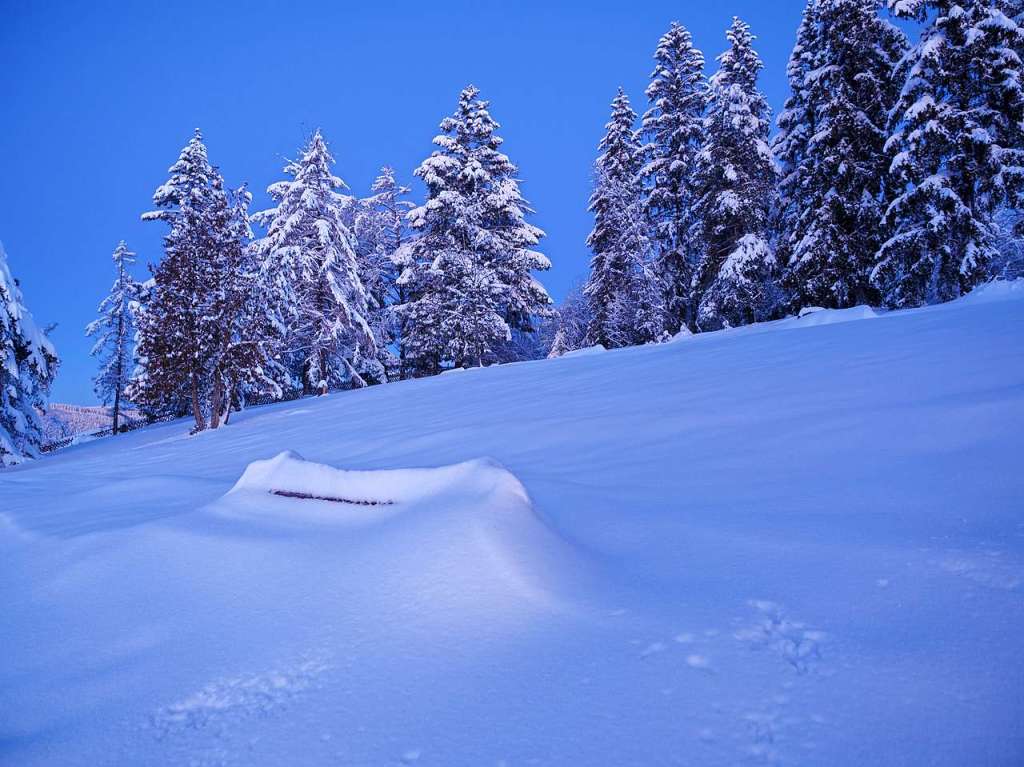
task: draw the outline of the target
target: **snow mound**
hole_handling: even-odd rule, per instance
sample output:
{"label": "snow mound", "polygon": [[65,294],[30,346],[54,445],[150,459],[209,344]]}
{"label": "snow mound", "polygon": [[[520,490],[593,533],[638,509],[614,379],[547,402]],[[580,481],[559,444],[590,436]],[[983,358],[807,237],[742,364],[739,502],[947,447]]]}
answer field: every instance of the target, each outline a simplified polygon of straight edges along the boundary
{"label": "snow mound", "polygon": [[600,344],[596,344],[596,345],[566,352],[567,353],[561,355],[561,358],[582,357],[597,355],[605,352],[606,348]]}
{"label": "snow mound", "polygon": [[313,529],[319,541],[330,540],[331,528],[339,537],[332,545],[349,561],[363,564],[343,577],[368,594],[393,591],[419,594],[419,598],[434,605],[510,609],[515,601],[556,608],[562,594],[581,572],[580,559],[573,548],[556,534],[535,511],[526,490],[516,477],[492,460],[480,459],[443,467],[366,471],[352,471],[305,460],[295,452],[285,451],[270,459],[251,462],[233,488],[212,508],[219,516],[258,522],[273,528]]}
{"label": "snow mound", "polygon": [[780,321],[780,326],[791,327],[811,327],[834,324],[867,319],[872,319],[880,316],[877,310],[867,305],[860,305],[844,309],[825,309],[818,307],[806,307],[800,311],[799,316]]}
{"label": "snow mound", "polygon": [[976,304],[1001,301],[1024,296],[1024,278],[1013,280],[995,280],[980,286],[965,296],[952,303],[967,304]]}
{"label": "snow mound", "polygon": [[693,337],[695,334],[683,325],[677,333],[673,335],[669,341],[671,343],[682,341]]}
{"label": "snow mound", "polygon": [[454,466],[447,469],[419,469],[384,471],[347,471],[305,460],[296,452],[284,451],[273,458],[250,463],[228,495],[255,491],[308,500],[327,500],[353,505],[391,505],[416,499],[433,493],[451,481]]}

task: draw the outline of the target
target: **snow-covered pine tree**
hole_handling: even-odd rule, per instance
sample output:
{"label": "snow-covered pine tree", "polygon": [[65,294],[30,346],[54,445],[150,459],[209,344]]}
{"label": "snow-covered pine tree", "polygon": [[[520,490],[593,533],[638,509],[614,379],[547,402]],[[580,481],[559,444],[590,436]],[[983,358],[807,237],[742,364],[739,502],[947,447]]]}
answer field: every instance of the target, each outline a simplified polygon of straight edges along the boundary
{"label": "snow-covered pine tree", "polygon": [[197,194],[208,188],[212,174],[212,169],[209,163],[207,150],[202,138],[201,130],[196,128],[192,137],[182,150],[177,161],[169,169],[170,178],[154,192],[153,200],[156,209],[142,214],[142,221],[159,220],[172,224],[185,197],[190,194]]}
{"label": "snow-covered pine tree", "polygon": [[427,185],[427,203],[409,212],[408,220],[416,236],[398,256],[407,265],[397,283],[409,295],[398,311],[405,328],[404,347],[414,375],[438,373],[443,364],[478,365],[496,358],[496,350],[512,339],[512,330],[532,331],[534,317],[548,312],[550,298],[531,272],[551,266],[546,257],[532,249],[544,233],[526,222],[530,209],[520,193],[514,164],[498,150],[503,140],[494,133],[498,126],[474,85],[462,90],[456,112],[441,122],[441,132],[433,141],[439,148],[414,171]]}
{"label": "snow-covered pine tree", "polygon": [[58,357],[53,346],[25,306],[19,285],[10,272],[6,252],[0,243],[0,467],[14,465],[26,459],[38,457],[42,436],[42,424],[38,410],[45,408],[50,387],[58,367]]}
{"label": "snow-covered pine tree", "polygon": [[[817,19],[820,0],[807,0],[797,32],[796,40],[788,61],[786,72],[790,91],[777,118],[778,131],[770,144],[777,164],[778,176],[777,206],[772,219],[772,228],[776,234],[776,257],[784,270],[792,252],[789,242],[789,233],[795,230],[802,211],[799,204],[804,187],[809,183],[807,175],[815,166],[808,154],[808,144],[814,133],[815,110],[811,109],[808,91],[808,77],[819,59],[821,29]],[[784,300],[788,304],[796,300],[791,290]]]}
{"label": "snow-covered pine tree", "polygon": [[776,171],[768,143],[770,112],[765,96],[757,89],[757,77],[763,65],[753,46],[754,37],[746,24],[736,17],[726,35],[731,47],[718,57],[719,69],[711,79],[708,111],[704,121],[704,140],[695,169],[696,220],[703,254],[695,278],[697,309],[696,326],[703,331],[768,319],[778,303],[778,292],[774,283],[775,261],[769,238],[769,219],[775,195]]}
{"label": "snow-covered pine tree", "polygon": [[136,372],[126,394],[150,416],[179,412],[183,401],[187,401],[198,431],[206,428],[206,401],[208,390],[207,364],[212,350],[205,315],[208,293],[211,288],[205,280],[208,275],[208,263],[217,245],[210,231],[209,213],[213,195],[212,181],[215,174],[208,161],[206,148],[198,128],[170,170],[170,180],[156,190],[153,198],[156,210],[143,214],[143,220],[163,220],[171,226],[164,238],[165,256],[153,270],[153,286],[148,290],[145,310],[137,319],[138,335]]}
{"label": "snow-covered pine tree", "polygon": [[646,91],[650,107],[641,120],[643,132],[648,142],[646,162],[643,173],[648,186],[646,206],[653,225],[653,236],[657,262],[655,269],[665,288],[666,325],[669,332],[676,333],[683,325],[692,326],[692,279],[696,256],[691,238],[693,196],[691,184],[695,156],[701,145],[703,116],[707,100],[707,84],[704,74],[704,55],[693,44],[690,31],[673,21],[669,30],[660,40],[655,55],[656,64]]}
{"label": "snow-covered pine tree", "polygon": [[637,117],[624,90],[620,88],[612,103],[612,113],[599,147],[600,153],[595,165],[595,184],[588,208],[595,216],[595,225],[586,243],[593,253],[590,275],[584,289],[592,314],[584,343],[612,348],[658,341],[664,334],[664,306],[661,296],[661,286],[650,269],[651,247],[642,179],[643,151],[634,127]]}
{"label": "snow-covered pine tree", "polygon": [[[409,194],[410,188],[397,184],[393,168],[385,165],[373,183],[370,197],[361,200],[354,227],[356,237],[360,276],[368,295],[368,319],[376,340],[378,352],[377,362],[383,371],[383,381],[393,376],[402,377],[404,357],[400,318],[396,317],[392,307],[405,302],[404,288],[396,283],[403,263],[399,250],[408,238],[404,218],[414,204],[403,198]],[[399,352],[397,360],[390,349],[391,345],[397,345]]]}
{"label": "snow-covered pine tree", "polygon": [[905,35],[878,15],[879,0],[812,0],[806,9],[788,70],[792,95],[779,119],[780,132],[773,147],[782,168],[782,208],[786,213],[780,240],[780,254],[785,262],[784,284],[793,311],[805,306],[841,308],[875,301],[868,277],[880,240],[878,223],[883,213],[883,181],[888,163],[885,148],[888,115],[898,96],[892,72],[906,50]]}
{"label": "snow-covered pine tree", "polygon": [[557,310],[557,323],[547,357],[554,358],[585,347],[586,343],[586,334],[591,322],[590,309],[590,303],[583,291],[583,286],[577,286],[569,291]]}
{"label": "snow-covered pine tree", "polygon": [[1023,75],[1020,56],[1024,31],[991,0],[889,0],[890,9],[898,16],[924,23],[921,39],[904,58],[897,72],[902,88],[893,116],[888,148],[892,155],[889,184],[898,192],[885,213],[888,238],[880,248],[871,278],[886,305],[894,308],[941,302],[962,295],[987,277],[990,261],[997,257],[993,215],[1003,203],[1018,208],[1024,176],[1021,127],[1024,116]]}
{"label": "snow-covered pine tree", "polygon": [[130,268],[135,262],[136,254],[128,249],[123,239],[115,249],[112,256],[115,268],[115,279],[109,293],[99,305],[99,317],[87,326],[86,335],[97,337],[91,353],[100,359],[100,369],[94,380],[94,391],[104,405],[112,406],[112,433],[118,435],[125,392],[133,374],[133,345],[135,338],[135,310],[139,297],[139,285],[131,275]]}
{"label": "snow-covered pine tree", "polygon": [[997,230],[995,241],[995,246],[999,256],[991,263],[990,274],[995,278],[1009,280],[1024,278],[1024,223],[1024,213],[1018,210],[1005,208],[996,214],[995,219]]}
{"label": "snow-covered pine tree", "polygon": [[243,399],[245,393],[268,393],[278,399],[283,395],[278,381],[284,378],[284,372],[273,357],[272,338],[266,335],[258,283],[259,270],[249,246],[252,236],[248,215],[251,196],[246,186],[228,194],[219,174],[215,173],[212,183],[213,194],[209,216],[211,236],[216,246],[206,264],[207,274],[204,281],[210,286],[204,318],[211,339],[209,360],[211,429],[226,423],[234,399]]}
{"label": "snow-covered pine tree", "polygon": [[543,230],[525,221],[533,211],[519,189],[518,169],[500,149],[503,139],[494,132],[501,127],[488,112],[489,102],[479,98],[479,90],[469,85],[460,98],[460,111],[464,102],[469,107],[451,127],[462,131],[459,144],[469,150],[467,169],[475,176],[474,196],[480,208],[483,236],[477,246],[484,261],[493,271],[499,285],[499,301],[503,318],[512,331],[532,332],[535,327],[534,318],[551,314],[551,299],[543,285],[534,277],[533,272],[548,270],[552,265],[547,257],[534,249],[544,235]]}
{"label": "snow-covered pine tree", "polygon": [[304,148],[300,159],[287,165],[285,171],[293,178],[270,185],[268,192],[278,203],[276,207],[253,216],[254,220],[267,225],[267,235],[255,244],[262,266],[261,282],[271,311],[286,329],[284,354],[290,358],[307,390],[321,394],[342,385],[363,386],[367,382],[357,373],[364,359],[375,360],[377,352],[373,331],[368,321],[368,295],[360,277],[353,233],[346,222],[356,200],[340,192],[346,184],[331,171],[334,160],[319,129]]}

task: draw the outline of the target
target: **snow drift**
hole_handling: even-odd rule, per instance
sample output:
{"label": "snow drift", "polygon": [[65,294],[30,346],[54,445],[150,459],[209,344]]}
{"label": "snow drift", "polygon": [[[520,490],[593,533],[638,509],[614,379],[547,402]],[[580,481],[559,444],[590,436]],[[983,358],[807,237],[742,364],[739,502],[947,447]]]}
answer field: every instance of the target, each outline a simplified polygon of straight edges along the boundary
{"label": "snow drift", "polygon": [[370,559],[394,563],[385,570],[376,566],[376,581],[365,598],[375,600],[383,582],[394,579],[383,591],[400,591],[404,600],[431,604],[432,615],[456,606],[475,610],[476,617],[498,612],[491,620],[506,621],[525,606],[560,609],[559,592],[579,582],[586,569],[582,558],[544,523],[535,511],[525,489],[515,476],[493,461],[481,459],[438,468],[365,471],[348,471],[302,459],[297,453],[288,450],[271,459],[251,463],[231,490],[209,510],[226,516],[259,521],[268,527],[313,528],[322,543],[330,533],[322,528],[333,528],[338,559],[370,565]]}

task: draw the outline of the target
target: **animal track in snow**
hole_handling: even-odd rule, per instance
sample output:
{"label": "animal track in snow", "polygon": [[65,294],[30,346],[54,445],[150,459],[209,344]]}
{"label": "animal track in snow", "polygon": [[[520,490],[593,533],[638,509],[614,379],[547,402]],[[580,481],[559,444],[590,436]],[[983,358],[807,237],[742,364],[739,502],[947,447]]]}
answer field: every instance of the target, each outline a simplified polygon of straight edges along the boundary
{"label": "animal track in snow", "polygon": [[735,638],[756,648],[765,647],[773,650],[800,674],[806,673],[811,669],[813,662],[821,658],[819,646],[826,636],[824,632],[810,629],[803,623],[790,620],[785,616],[781,607],[776,603],[764,600],[752,600],[748,603],[760,613],[761,619],[757,624],[734,633]]}

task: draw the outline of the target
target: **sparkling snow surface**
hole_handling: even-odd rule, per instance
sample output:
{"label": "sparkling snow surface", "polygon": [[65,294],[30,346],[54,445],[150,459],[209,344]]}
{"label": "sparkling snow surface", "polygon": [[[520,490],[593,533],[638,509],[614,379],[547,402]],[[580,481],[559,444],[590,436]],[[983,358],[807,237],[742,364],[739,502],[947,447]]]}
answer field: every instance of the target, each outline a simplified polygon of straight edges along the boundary
{"label": "sparkling snow surface", "polygon": [[[1021,765],[1024,752],[1024,288],[997,284],[954,304],[895,314],[852,310],[685,338],[671,344],[513,365],[308,399],[237,414],[226,429],[189,438],[187,420],[81,445],[0,474],[0,765],[557,765]],[[273,495],[273,490],[376,503],[351,503]]]}

